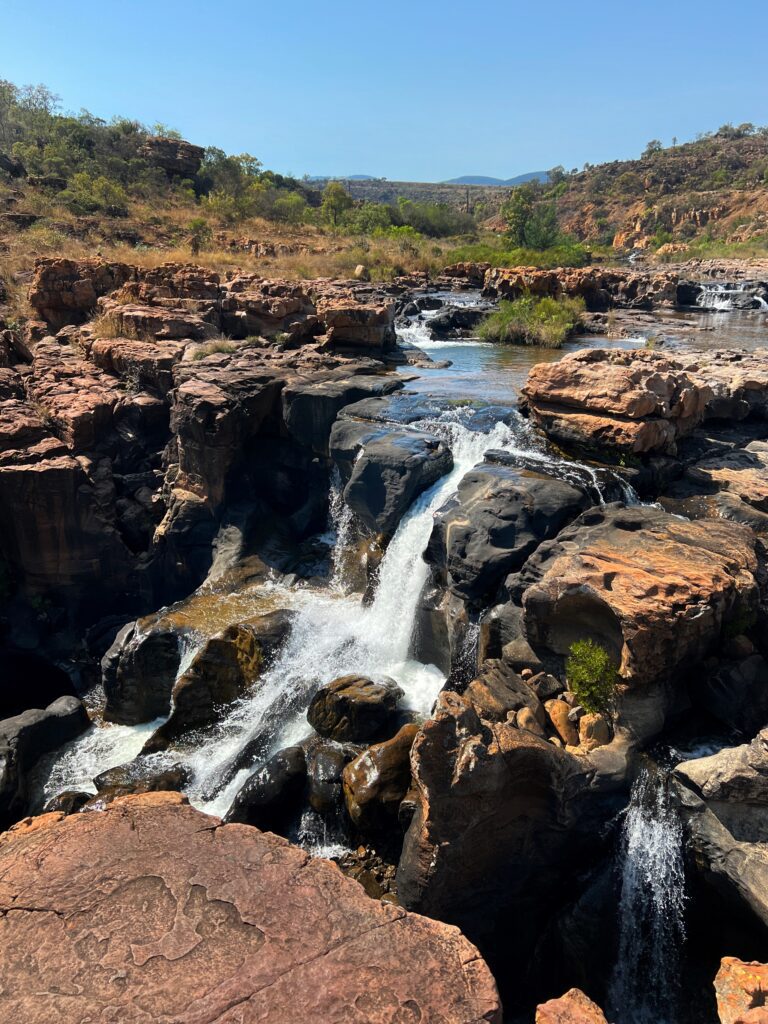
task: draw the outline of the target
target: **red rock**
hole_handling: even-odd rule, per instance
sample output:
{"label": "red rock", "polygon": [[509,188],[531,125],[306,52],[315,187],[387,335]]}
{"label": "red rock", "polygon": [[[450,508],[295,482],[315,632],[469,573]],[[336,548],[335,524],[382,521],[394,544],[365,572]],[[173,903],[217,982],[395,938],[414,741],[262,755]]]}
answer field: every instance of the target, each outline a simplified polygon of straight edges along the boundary
{"label": "red rock", "polygon": [[644,350],[626,351],[591,349],[570,354],[557,362],[538,364],[532,368],[522,392],[532,419],[549,435],[562,442],[589,448],[615,447],[638,454],[653,451],[674,453],[677,439],[688,433],[702,420],[712,392],[705,384],[695,382],[677,362],[659,353]]}
{"label": "red rock", "polygon": [[475,948],[456,929],[367,898],[361,887],[326,861],[313,859],[281,838],[244,825],[225,825],[190,808],[178,794],[157,793],[116,799],[105,811],[65,817],[53,813],[27,822],[0,837],[0,965],[4,1016],[20,1021],[86,1020],[202,1024],[207,1022],[310,1021],[320,1024],[386,1024],[399,1019],[443,1021],[447,1024],[501,1024],[501,1009],[493,978]]}
{"label": "red rock", "polygon": [[757,962],[745,962],[733,957],[726,957],[722,959],[720,968],[714,982],[717,1001],[718,1014],[721,1024],[768,1024],[768,965]]}
{"label": "red rock", "polygon": [[55,328],[71,323],[82,323],[95,309],[98,298],[118,288],[129,279],[133,272],[132,268],[123,263],[107,263],[98,259],[88,260],[51,259],[47,258],[36,261],[34,275],[29,292],[29,301],[33,308],[48,325]]}
{"label": "red rock", "polygon": [[579,989],[573,987],[560,998],[550,1000],[540,1005],[536,1008],[535,1024],[606,1024],[606,1019],[601,1009]]}
{"label": "red rock", "polygon": [[510,268],[492,268],[487,271],[484,281],[484,294],[506,299],[515,299],[526,293],[538,296],[563,296],[583,298],[589,311],[605,310],[611,306],[647,308],[660,304],[671,305],[676,302],[677,295],[678,275],[671,272],[640,273],[599,267],[542,269],[533,267],[514,267]]}

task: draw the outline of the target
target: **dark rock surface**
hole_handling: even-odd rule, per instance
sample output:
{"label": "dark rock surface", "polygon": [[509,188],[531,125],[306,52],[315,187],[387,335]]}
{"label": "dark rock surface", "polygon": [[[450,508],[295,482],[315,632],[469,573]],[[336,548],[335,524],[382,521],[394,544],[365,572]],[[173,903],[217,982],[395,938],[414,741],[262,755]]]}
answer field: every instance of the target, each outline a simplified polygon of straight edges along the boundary
{"label": "dark rock surface", "polygon": [[394,681],[389,679],[376,682],[364,676],[348,675],[339,678],[320,688],[313,697],[307,713],[309,724],[322,736],[338,741],[353,741],[358,742],[375,739],[394,722],[396,707],[404,693]]}

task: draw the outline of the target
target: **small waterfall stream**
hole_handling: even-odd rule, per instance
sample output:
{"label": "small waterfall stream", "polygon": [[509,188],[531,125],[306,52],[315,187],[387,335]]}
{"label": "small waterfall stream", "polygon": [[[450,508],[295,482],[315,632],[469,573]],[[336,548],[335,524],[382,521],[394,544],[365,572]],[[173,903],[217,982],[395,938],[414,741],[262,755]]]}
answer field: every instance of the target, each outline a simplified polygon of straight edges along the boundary
{"label": "small waterfall stream", "polygon": [[729,282],[716,283],[703,285],[701,291],[696,298],[696,305],[700,308],[716,312],[731,312],[735,310],[755,309],[768,310],[768,303],[762,295],[757,294],[754,284],[750,287],[749,283],[742,284]]}
{"label": "small waterfall stream", "polygon": [[620,884],[618,912],[618,953],[609,989],[610,1018],[620,1024],[678,1024],[681,949],[685,939],[685,885],[682,825],[670,799],[668,774],[657,765],[644,766],[633,786],[623,823],[617,862]]}

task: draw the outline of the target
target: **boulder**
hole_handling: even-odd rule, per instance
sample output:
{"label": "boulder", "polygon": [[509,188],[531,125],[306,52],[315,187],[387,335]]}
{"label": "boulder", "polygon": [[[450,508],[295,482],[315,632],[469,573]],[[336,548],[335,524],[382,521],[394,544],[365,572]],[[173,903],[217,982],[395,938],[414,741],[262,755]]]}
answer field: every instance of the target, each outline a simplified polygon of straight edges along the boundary
{"label": "boulder", "polygon": [[657,352],[642,350],[585,349],[568,355],[556,362],[538,364],[532,368],[522,391],[526,409],[533,420],[548,436],[563,444],[588,450],[606,450],[638,455],[654,452],[675,454],[678,439],[691,432],[703,418],[712,393],[707,385],[694,380],[679,362]]}
{"label": "boulder", "polygon": [[720,1024],[768,1024],[768,965],[757,962],[745,962],[733,957],[723,957],[714,984],[717,1001],[717,1008]]}
{"label": "boulder", "polygon": [[365,834],[387,833],[396,821],[400,804],[408,792],[411,784],[410,753],[418,728],[414,723],[410,723],[403,726],[392,739],[371,746],[346,766],[343,775],[344,798],[349,815],[356,827]]}
{"label": "boulder", "polygon": [[394,301],[360,302],[354,294],[350,296],[342,295],[333,295],[317,298],[317,315],[324,325],[327,343],[336,348],[347,348],[372,350],[376,352],[385,352],[395,347],[396,339],[394,324],[395,305]]}
{"label": "boulder", "polygon": [[605,1015],[599,1007],[580,989],[572,988],[561,997],[549,1000],[536,1008],[535,1024],[607,1024]]}
{"label": "boulder", "polygon": [[344,484],[343,499],[367,530],[374,535],[391,536],[415,498],[452,469],[453,459],[450,447],[433,435],[406,428],[388,428],[380,429],[345,418],[335,422],[330,437],[330,453],[340,470]]}
{"label": "boulder", "polygon": [[768,348],[751,349],[735,349],[676,353],[675,358],[685,369],[691,378],[710,389],[711,395],[705,410],[705,419],[710,420],[739,421],[749,418],[768,418]]}
{"label": "boulder", "polygon": [[748,528],[725,522],[687,522],[651,506],[626,507],[617,503],[586,511],[552,541],[544,542],[530,557],[520,573],[506,581],[511,593],[522,601],[525,634],[533,647],[566,656],[574,640],[593,638],[615,658],[622,680],[635,688],[666,679],[683,663],[701,659],[720,634],[724,624],[754,607],[757,597],[754,536]]}
{"label": "boulder", "polygon": [[359,1020],[371,1024],[387,1024],[398,1017],[472,1024],[501,1024],[501,1008],[493,978],[476,950],[457,930],[368,898],[359,885],[323,859],[315,859],[280,838],[239,825],[225,825],[185,805],[177,794],[152,794],[115,800],[102,814],[48,815],[27,822],[0,838],[0,973],[4,978],[3,1007],[15,1021],[114,1019],[130,1024],[158,1024],[162,1021],[307,1021],[328,1024]]}
{"label": "boulder", "polygon": [[760,922],[764,927],[768,922],[768,729],[763,729],[751,743],[724,749],[713,755],[680,763],[675,770],[676,791],[695,868],[704,880],[718,891],[732,908]]}
{"label": "boulder", "polygon": [[437,582],[448,586],[455,595],[478,604],[491,598],[506,575],[518,570],[542,541],[553,537],[588,505],[589,501],[582,489],[547,475],[487,462],[472,469],[461,479],[456,494],[436,514],[426,556]]}
{"label": "boulder", "polygon": [[308,723],[322,736],[338,741],[353,741],[360,742],[377,738],[394,722],[395,711],[403,692],[392,679],[387,679],[377,682],[360,675],[348,675],[339,678],[318,690],[312,699],[307,714]]}
{"label": "boulder", "polygon": [[490,303],[482,306],[447,306],[428,321],[428,331],[431,339],[447,339],[465,336],[473,332],[494,307]]}
{"label": "boulder", "polygon": [[302,747],[292,746],[279,751],[270,758],[250,776],[238,791],[230,808],[225,817],[226,823],[238,822],[279,833],[286,830],[293,819],[299,813],[303,800],[307,776],[306,756]]}
{"label": "boulder", "polygon": [[32,709],[12,718],[0,721],[0,829],[4,829],[27,813],[30,796],[29,787],[29,774],[40,759],[81,734],[90,724],[84,705],[75,696],[59,697],[45,709]]}
{"label": "boulder", "polygon": [[513,300],[524,294],[540,296],[583,298],[588,311],[602,311],[612,307],[648,309],[661,305],[672,306],[677,303],[678,275],[668,271],[648,273],[602,267],[540,269],[532,267],[513,267],[509,268],[491,268],[485,273],[483,295]]}

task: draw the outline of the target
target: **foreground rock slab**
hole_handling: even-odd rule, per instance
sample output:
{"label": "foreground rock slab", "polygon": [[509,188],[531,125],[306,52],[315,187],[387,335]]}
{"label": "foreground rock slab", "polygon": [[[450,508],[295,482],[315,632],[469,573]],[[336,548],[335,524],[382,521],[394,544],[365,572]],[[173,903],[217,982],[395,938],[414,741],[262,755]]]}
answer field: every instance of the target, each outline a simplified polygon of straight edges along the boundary
{"label": "foreground rock slab", "polygon": [[745,962],[733,957],[724,957],[714,983],[717,999],[718,1014],[721,1024],[764,1024],[768,1019],[768,1009],[766,1005],[768,998],[768,965],[755,962]]}
{"label": "foreground rock slab", "polygon": [[579,989],[573,988],[559,998],[550,1000],[537,1007],[535,1020],[536,1024],[606,1024],[606,1018],[601,1009]]}
{"label": "foreground rock slab", "polygon": [[242,825],[224,825],[184,804],[176,793],[117,799],[106,811],[62,818],[56,813],[28,820],[0,837],[0,1007],[4,1019],[33,1023],[56,1020],[87,1020],[174,1024],[250,1024],[257,1021],[305,1021],[352,1024],[418,1020],[460,1024],[501,1023],[501,1009],[493,978],[475,948],[455,929],[370,900],[359,886],[326,861],[316,860],[279,838]]}

